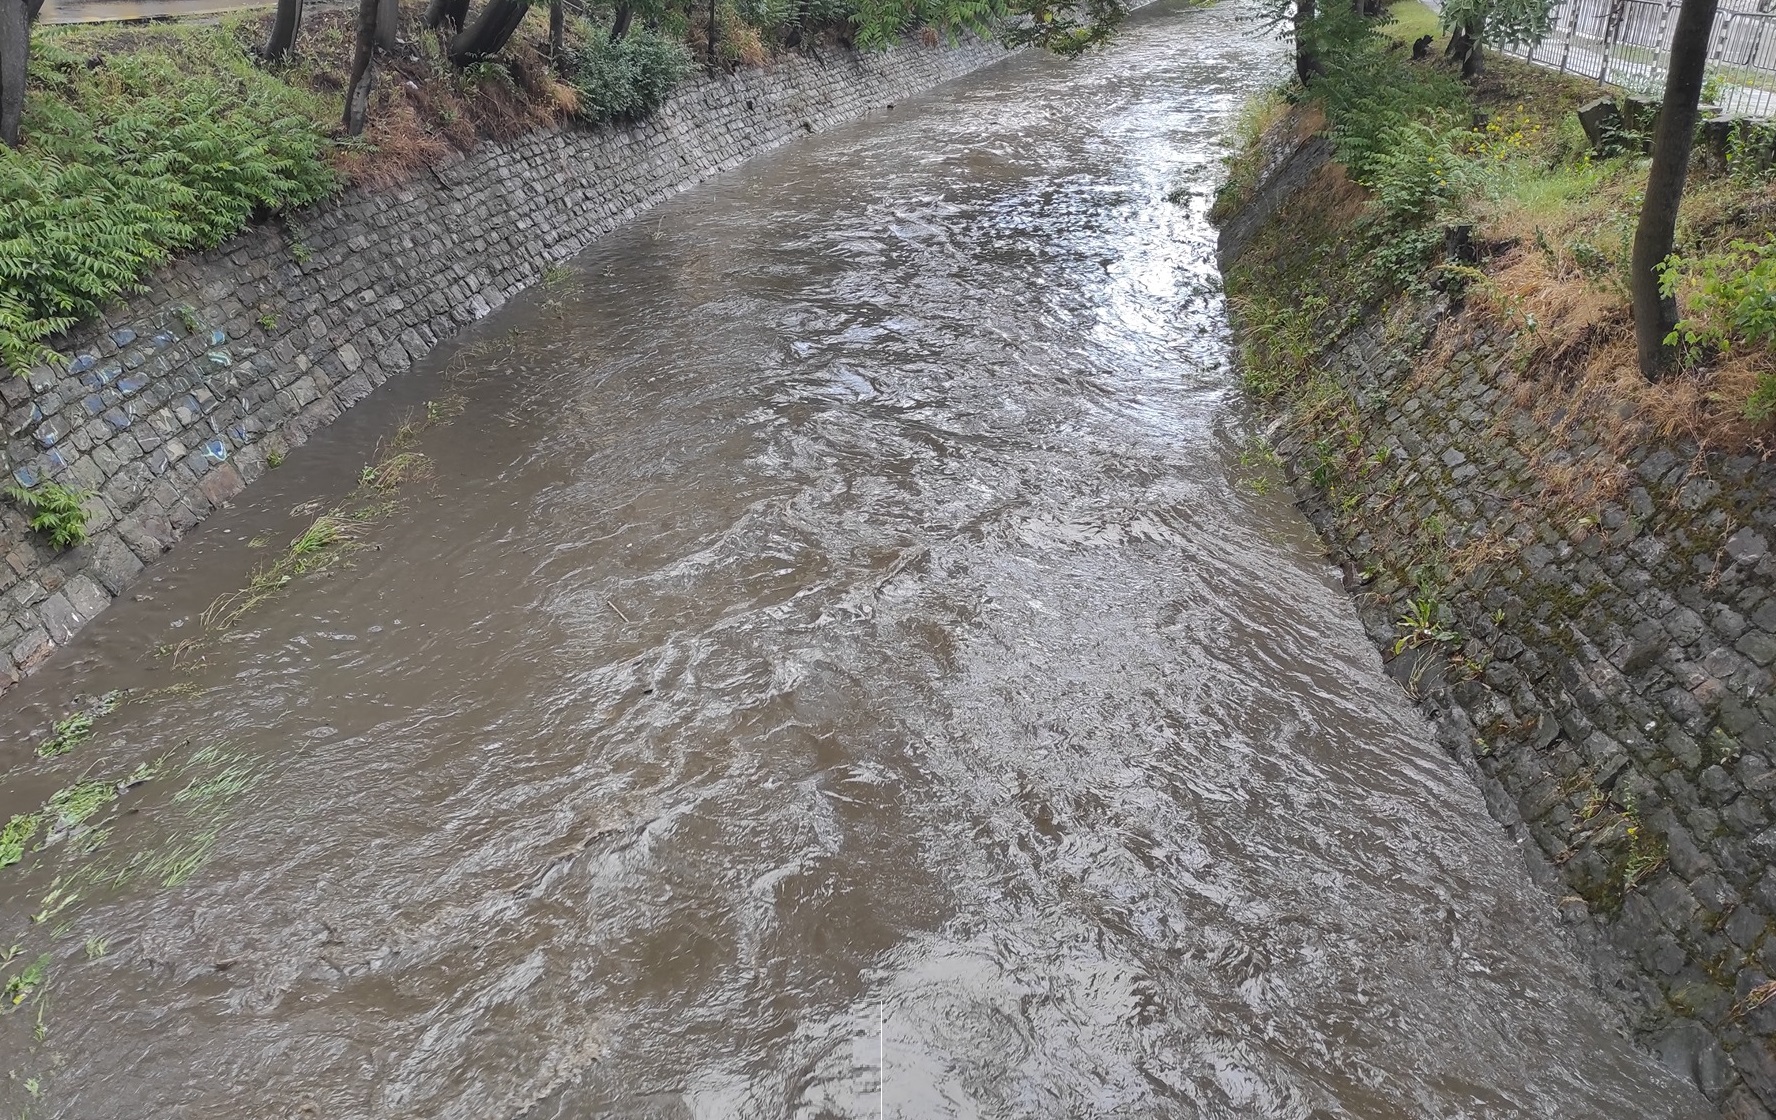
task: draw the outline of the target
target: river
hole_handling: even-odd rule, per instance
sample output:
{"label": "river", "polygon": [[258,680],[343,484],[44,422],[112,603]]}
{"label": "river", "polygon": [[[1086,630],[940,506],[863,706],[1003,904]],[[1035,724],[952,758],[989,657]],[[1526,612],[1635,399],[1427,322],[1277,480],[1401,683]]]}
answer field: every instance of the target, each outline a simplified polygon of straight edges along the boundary
{"label": "river", "polygon": [[[1709,1115],[1701,1099],[1629,1042],[1558,927],[1556,907],[1381,666],[1307,525],[1250,454],[1205,212],[1230,114],[1284,62],[1237,9],[1160,6],[1138,15],[1114,46],[1075,65],[1031,55],[753,162],[644,216],[344,418],[199,530],[42,672],[5,696],[5,818],[81,778],[160,770],[0,875],[9,974],[47,957],[0,1028],[8,1107],[35,1117],[819,1118],[1080,1117],[1684,1117]],[[302,578],[202,643],[199,611],[345,490],[397,417],[428,400],[451,401],[418,442],[436,477],[409,486],[343,566]],[[60,758],[31,753],[74,696],[124,688],[134,694]]]}

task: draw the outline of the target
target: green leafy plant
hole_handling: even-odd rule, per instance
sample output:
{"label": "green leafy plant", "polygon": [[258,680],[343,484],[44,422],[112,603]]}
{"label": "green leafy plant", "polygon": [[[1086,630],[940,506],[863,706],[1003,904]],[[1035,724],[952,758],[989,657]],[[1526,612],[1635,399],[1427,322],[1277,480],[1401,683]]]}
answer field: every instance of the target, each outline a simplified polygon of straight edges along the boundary
{"label": "green leafy plant", "polygon": [[31,489],[15,485],[5,488],[5,494],[26,514],[31,529],[45,536],[54,547],[65,550],[85,542],[89,514],[82,504],[93,496],[90,491],[71,489],[51,480]]}
{"label": "green leafy plant", "polygon": [[5,1004],[0,1011],[6,1011],[23,1003],[47,981],[50,956],[43,953],[28,966],[9,978],[0,993],[4,998]]}
{"label": "green leafy plant", "polygon": [[[1683,296],[1686,313],[1665,342],[1725,351],[1737,346],[1766,346],[1776,343],[1776,236],[1762,242],[1734,239],[1723,250],[1690,258],[1673,255],[1660,265],[1661,290],[1666,296]],[[1743,407],[1746,418],[1760,423],[1776,415],[1776,374],[1762,373]]]}
{"label": "green leafy plant", "polygon": [[330,143],[309,110],[308,96],[252,66],[240,44],[223,29],[208,29],[187,34],[171,49],[115,53],[90,61],[62,47],[56,35],[41,36],[31,59],[30,77],[36,92],[27,100],[24,130],[30,141],[19,149],[0,149],[0,359],[17,371],[50,357],[44,342],[134,285],[143,274],[182,249],[214,246],[243,228],[256,212],[282,210],[314,202],[334,191],[336,178],[324,159]]}
{"label": "green leafy plant", "polygon": [[1727,136],[1726,162],[1730,177],[1741,186],[1755,186],[1776,175],[1776,126],[1741,119],[1732,125]]}
{"label": "green leafy plant", "polygon": [[0,868],[4,868],[20,861],[43,821],[39,813],[14,814],[0,830]]}
{"label": "green leafy plant", "polygon": [[1446,30],[1465,28],[1479,33],[1474,36],[1485,46],[1537,44],[1552,27],[1553,3],[1549,0],[1446,0],[1439,8],[1441,25]]}
{"label": "green leafy plant", "polygon": [[1718,105],[1723,94],[1728,87],[1725,78],[1717,67],[1710,66],[1706,69],[1701,94],[1701,102],[1708,104]]}
{"label": "green leafy plant", "polygon": [[1429,597],[1420,597],[1411,600],[1397,622],[1397,627],[1404,632],[1394,643],[1393,651],[1396,656],[1410,648],[1416,648],[1427,643],[1457,642],[1461,637],[1445,622],[1445,607]]}
{"label": "green leafy plant", "polygon": [[595,34],[585,46],[568,52],[562,68],[567,81],[580,93],[579,116],[590,121],[633,120],[645,117],[663,105],[673,88],[692,71],[692,59],[683,44],[646,31],[634,31],[616,42]]}

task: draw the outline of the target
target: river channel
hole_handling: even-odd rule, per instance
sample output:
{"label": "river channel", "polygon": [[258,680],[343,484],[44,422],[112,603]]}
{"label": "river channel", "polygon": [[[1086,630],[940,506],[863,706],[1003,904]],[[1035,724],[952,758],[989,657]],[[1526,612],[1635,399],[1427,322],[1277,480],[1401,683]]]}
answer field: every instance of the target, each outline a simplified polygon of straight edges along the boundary
{"label": "river channel", "polygon": [[[44,965],[0,1030],[7,1116],[211,1120],[257,1117],[569,1118],[1684,1117],[1709,1115],[1701,1099],[1630,1042],[1559,928],[1556,906],[1381,666],[1308,527],[1250,456],[1205,212],[1232,113],[1284,63],[1233,4],[1200,11],[1163,4],[1139,14],[1110,49],[1075,64],[1030,55],[760,159],[647,214],[347,416],[200,528],[46,669],[5,696],[3,820],[80,779],[126,782],[117,800],[0,873],[0,974]],[[399,416],[432,400],[439,420],[418,441],[436,476],[408,485],[344,565],[303,578],[202,642],[200,611],[346,490]],[[75,696],[134,692],[60,758],[32,753]]]}

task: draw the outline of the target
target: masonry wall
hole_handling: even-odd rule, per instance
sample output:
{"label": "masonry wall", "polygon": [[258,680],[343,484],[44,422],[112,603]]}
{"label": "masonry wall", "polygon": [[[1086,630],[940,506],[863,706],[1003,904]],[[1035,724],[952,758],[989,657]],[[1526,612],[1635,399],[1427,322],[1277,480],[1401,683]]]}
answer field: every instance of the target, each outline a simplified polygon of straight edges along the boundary
{"label": "masonry wall", "polygon": [[[1736,1120],[1766,1120],[1776,1112],[1776,662],[1776,463],[1653,442],[1615,453],[1580,418],[1542,415],[1508,330],[1439,299],[1375,310],[1325,356],[1331,392],[1275,421],[1273,439],[1303,506],[1324,537],[1392,674],[1434,718],[1444,745],[1468,764],[1496,817],[1533,848],[1575,933],[1604,942],[1599,979],[1628,997],[1638,1035]],[[1442,641],[1413,622],[1414,603],[1434,606],[1454,637]],[[1283,199],[1271,220],[1287,229],[1291,203]],[[1593,488],[1575,498],[1575,479]]]}
{"label": "masonry wall", "polygon": [[309,212],[255,228],[218,250],[176,262],[151,279],[148,290],[56,344],[72,364],[0,380],[6,420],[3,471],[25,487],[49,479],[92,491],[88,544],[57,555],[7,506],[0,521],[0,690],[10,686],[74,635],[180,536],[262,473],[270,456],[282,455],[465,325],[483,317],[625,219],[744,159],[997,61],[1006,53],[989,42],[954,47],[904,45],[881,55],[796,56],[769,69],[690,81],[656,116],[636,127],[565,128],[482,148],[397,190],[351,193]]}

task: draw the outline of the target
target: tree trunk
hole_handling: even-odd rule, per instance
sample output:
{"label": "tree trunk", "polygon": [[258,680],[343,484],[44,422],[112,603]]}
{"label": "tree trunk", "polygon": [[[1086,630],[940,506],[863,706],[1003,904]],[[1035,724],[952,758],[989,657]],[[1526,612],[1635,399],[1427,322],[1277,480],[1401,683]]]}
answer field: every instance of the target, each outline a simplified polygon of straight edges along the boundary
{"label": "tree trunk", "polygon": [[505,47],[517,30],[528,9],[527,0],[489,0],[473,21],[451,40],[449,61],[454,65],[460,67],[492,56]]}
{"label": "tree trunk", "polygon": [[1463,79],[1470,81],[1476,80],[1484,71],[1482,44],[1485,26],[1463,23],[1454,28],[1446,52],[1447,57],[1460,63]]}
{"label": "tree trunk", "polygon": [[622,40],[628,33],[634,16],[634,7],[628,3],[617,3],[609,38],[612,43]]}
{"label": "tree trunk", "polygon": [[811,0],[798,0],[794,16],[785,33],[783,42],[790,48],[800,47],[806,35],[806,25],[810,12]]}
{"label": "tree trunk", "polygon": [[26,0],[26,18],[28,27],[36,22],[39,16],[44,0]]}
{"label": "tree trunk", "polygon": [[268,42],[264,50],[264,57],[270,61],[277,61],[287,57],[292,53],[299,34],[304,8],[303,0],[278,0],[274,21]]}
{"label": "tree trunk", "polygon": [[425,27],[432,29],[447,29],[453,32],[458,31],[465,25],[471,0],[430,0],[424,18]]}
{"label": "tree trunk", "polygon": [[1311,25],[1315,17],[1315,0],[1296,0],[1293,20],[1295,41],[1295,66],[1297,79],[1305,86],[1324,72],[1312,40]]}
{"label": "tree trunk", "polygon": [[361,135],[366,124],[374,77],[374,61],[378,14],[382,0],[360,0],[357,19],[353,58],[346,94],[344,123],[349,136]]}
{"label": "tree trunk", "polygon": [[29,50],[30,15],[26,0],[0,0],[0,141],[12,148],[19,147]]}
{"label": "tree trunk", "polygon": [[399,20],[399,7],[398,0],[380,0],[378,9],[375,42],[376,47],[384,51],[392,52],[396,49]]}
{"label": "tree trunk", "polygon": [[558,64],[564,53],[565,39],[565,0],[551,0],[549,14],[549,55],[552,63]]}
{"label": "tree trunk", "polygon": [[709,0],[708,13],[708,65],[711,70],[716,69],[717,61],[718,29],[717,14],[717,0]]}
{"label": "tree trunk", "polygon": [[1664,97],[1655,134],[1647,186],[1632,249],[1630,268],[1638,363],[1644,376],[1654,381],[1668,371],[1674,353],[1663,341],[1677,325],[1676,300],[1661,294],[1657,268],[1672,252],[1677,219],[1695,134],[1709,46],[1718,0],[1682,0],[1673,38]]}

